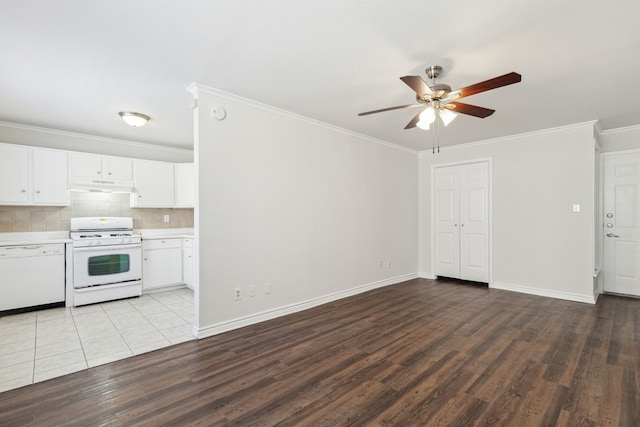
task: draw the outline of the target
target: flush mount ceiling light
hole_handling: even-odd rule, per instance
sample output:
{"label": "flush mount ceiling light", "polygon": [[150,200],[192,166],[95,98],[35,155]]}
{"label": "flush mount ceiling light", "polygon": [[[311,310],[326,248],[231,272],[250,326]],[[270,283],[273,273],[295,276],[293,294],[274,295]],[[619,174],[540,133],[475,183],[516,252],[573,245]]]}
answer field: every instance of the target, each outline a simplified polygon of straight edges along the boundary
{"label": "flush mount ceiling light", "polygon": [[124,122],[133,127],[140,127],[145,125],[150,119],[150,117],[144,114],[135,112],[126,112],[122,111],[118,113]]}

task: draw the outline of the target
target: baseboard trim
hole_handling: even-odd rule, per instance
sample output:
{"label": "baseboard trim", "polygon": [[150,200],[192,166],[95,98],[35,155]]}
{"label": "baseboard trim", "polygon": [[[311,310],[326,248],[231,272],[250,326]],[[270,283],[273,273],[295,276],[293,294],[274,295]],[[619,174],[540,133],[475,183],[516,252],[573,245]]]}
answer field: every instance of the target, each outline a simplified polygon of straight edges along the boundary
{"label": "baseboard trim", "polygon": [[218,323],[198,328],[194,327],[194,334],[199,338],[204,338],[262,322],[298,312],[341,299],[379,288],[418,278],[418,273],[412,273],[381,280],[323,296],[265,311]]}
{"label": "baseboard trim", "polygon": [[591,304],[595,304],[596,300],[593,295],[586,295],[570,293],[546,289],[534,288],[525,286],[508,284],[496,282],[490,283],[490,288],[530,294],[540,296],[572,301]]}
{"label": "baseboard trim", "polygon": [[425,272],[420,272],[418,277],[421,278],[435,280],[436,278],[436,276],[431,273]]}

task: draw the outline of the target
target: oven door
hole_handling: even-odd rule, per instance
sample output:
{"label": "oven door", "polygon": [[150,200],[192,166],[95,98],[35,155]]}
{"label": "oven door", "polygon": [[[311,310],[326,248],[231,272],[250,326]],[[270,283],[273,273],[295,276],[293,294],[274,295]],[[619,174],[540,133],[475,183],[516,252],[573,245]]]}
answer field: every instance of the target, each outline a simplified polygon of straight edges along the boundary
{"label": "oven door", "polygon": [[95,247],[81,247],[73,249],[74,288],[80,288],[109,284],[141,280],[142,275],[141,260],[141,244],[133,244],[131,245],[122,245]]}

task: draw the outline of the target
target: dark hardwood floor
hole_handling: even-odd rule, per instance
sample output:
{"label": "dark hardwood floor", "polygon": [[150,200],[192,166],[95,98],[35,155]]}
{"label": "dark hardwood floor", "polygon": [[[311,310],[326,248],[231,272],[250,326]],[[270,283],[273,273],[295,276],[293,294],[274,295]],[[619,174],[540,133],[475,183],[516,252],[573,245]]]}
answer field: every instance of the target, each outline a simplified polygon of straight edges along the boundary
{"label": "dark hardwood floor", "polygon": [[50,426],[223,425],[256,426],[289,425],[311,426],[380,425],[417,426],[435,425],[582,426],[608,425],[640,426],[640,300],[603,295],[596,306],[489,289],[479,285],[418,279],[373,291],[282,318],[205,339],[182,344],[0,394],[0,426]]}

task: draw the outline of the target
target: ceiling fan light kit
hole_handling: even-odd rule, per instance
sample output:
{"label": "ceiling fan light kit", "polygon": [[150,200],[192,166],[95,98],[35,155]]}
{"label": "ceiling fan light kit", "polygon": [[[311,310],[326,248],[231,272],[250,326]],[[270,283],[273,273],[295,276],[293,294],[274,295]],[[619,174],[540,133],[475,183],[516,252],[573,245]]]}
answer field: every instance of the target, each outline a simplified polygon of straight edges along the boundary
{"label": "ceiling fan light kit", "polygon": [[[481,118],[485,118],[493,114],[495,110],[459,102],[457,100],[468,96],[516,83],[521,82],[521,75],[514,72],[468,86],[453,91],[449,85],[434,82],[443,70],[442,66],[434,65],[425,69],[425,73],[432,83],[428,85],[420,76],[405,76],[399,78],[416,93],[417,104],[411,104],[392,107],[360,113],[360,116],[400,109],[419,107],[427,107],[422,111],[417,113],[404,129],[417,127],[424,130],[429,130],[432,123],[436,122],[436,134],[439,128],[438,116],[446,127],[457,117],[457,113]],[[434,134],[433,153],[436,148],[436,135]],[[438,140],[438,153],[439,151],[439,138]]]}

